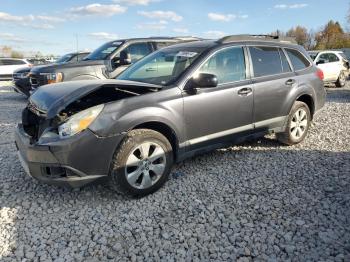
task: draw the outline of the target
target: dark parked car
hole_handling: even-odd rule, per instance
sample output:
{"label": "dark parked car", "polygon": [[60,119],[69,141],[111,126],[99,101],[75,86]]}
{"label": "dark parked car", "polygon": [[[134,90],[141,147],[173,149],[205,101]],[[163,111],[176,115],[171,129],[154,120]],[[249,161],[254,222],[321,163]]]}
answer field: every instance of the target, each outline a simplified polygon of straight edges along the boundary
{"label": "dark parked car", "polygon": [[[33,68],[20,68],[16,70],[15,70],[12,78],[14,86],[14,90],[19,93],[21,93],[28,97],[30,96],[30,93],[32,89],[31,87],[29,75],[30,71]],[[55,64],[61,64],[79,62],[89,54],[89,52],[74,52],[76,53],[71,53],[64,55],[56,61],[55,60]],[[28,59],[34,66],[38,66],[46,64],[44,60]]]}
{"label": "dark parked car", "polygon": [[60,185],[80,186],[99,179],[107,178],[112,187],[119,192],[141,196],[156,191],[166,181],[173,164],[193,155],[270,133],[276,133],[278,141],[290,145],[300,143],[306,136],[313,117],[325,103],[325,91],[322,80],[322,72],[315,66],[305,50],[301,46],[287,43],[278,38],[251,36],[229,36],[216,41],[210,40],[179,44],[158,51],[144,58],[123,72],[116,80],[78,81],[43,86],[31,96],[27,107],[23,112],[22,124],[18,125],[15,137],[20,159],[27,173],[43,182]]}
{"label": "dark parked car", "polygon": [[33,69],[30,76],[31,84],[34,89],[40,86],[47,84],[77,80],[90,80],[114,78],[127,68],[130,64],[134,63],[145,56],[163,47],[168,46],[183,41],[190,41],[197,40],[197,38],[188,37],[164,38],[155,37],[151,38],[125,39],[112,41],[104,44],[95,50],[88,56],[78,63],[59,65],[56,64]]}

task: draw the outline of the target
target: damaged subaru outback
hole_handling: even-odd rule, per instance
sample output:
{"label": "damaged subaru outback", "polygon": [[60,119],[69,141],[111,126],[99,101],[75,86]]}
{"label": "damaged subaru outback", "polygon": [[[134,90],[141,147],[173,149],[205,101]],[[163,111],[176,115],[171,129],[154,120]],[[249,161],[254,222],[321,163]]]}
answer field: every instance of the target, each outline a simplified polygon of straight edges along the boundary
{"label": "damaged subaru outback", "polygon": [[42,86],[30,98],[27,106],[22,112],[22,122],[17,127],[15,137],[19,158],[26,172],[43,183],[79,187],[97,180],[107,180],[113,189],[123,194],[143,196],[156,191],[165,183],[174,163],[197,154],[275,132],[278,141],[290,145],[300,143],[306,136],[312,119],[325,103],[325,91],[322,80],[324,74],[313,64],[311,59],[302,47],[277,37],[241,35],[227,37],[217,40],[208,40],[174,45],[152,53],[129,68],[114,80],[84,81],[69,82]]}

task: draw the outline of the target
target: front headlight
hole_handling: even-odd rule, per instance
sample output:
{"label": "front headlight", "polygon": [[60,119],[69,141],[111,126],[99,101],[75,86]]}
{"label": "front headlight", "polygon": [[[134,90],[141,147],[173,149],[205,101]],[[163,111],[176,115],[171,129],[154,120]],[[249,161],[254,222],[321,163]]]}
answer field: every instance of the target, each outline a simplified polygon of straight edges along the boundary
{"label": "front headlight", "polygon": [[80,112],[71,116],[68,120],[68,121],[58,127],[59,135],[62,138],[64,138],[72,136],[86,129],[96,118],[102,110],[104,106],[105,105],[101,104],[87,109]]}
{"label": "front headlight", "polygon": [[46,77],[48,84],[56,83],[64,81],[63,80],[63,73],[57,72],[59,73],[41,73],[41,75],[44,75]]}

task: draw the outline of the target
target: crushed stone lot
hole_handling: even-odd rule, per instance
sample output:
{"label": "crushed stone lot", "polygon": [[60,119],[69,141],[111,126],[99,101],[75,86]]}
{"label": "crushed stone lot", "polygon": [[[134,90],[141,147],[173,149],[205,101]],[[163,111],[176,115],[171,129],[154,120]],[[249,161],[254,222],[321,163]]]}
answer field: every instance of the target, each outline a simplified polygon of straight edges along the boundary
{"label": "crushed stone lot", "polygon": [[131,199],[116,194],[103,185],[86,187],[79,190],[64,189],[42,184],[25,175],[16,154],[13,135],[16,123],[20,121],[21,110],[26,104],[25,98],[6,87],[0,87],[0,261],[95,261],[99,260],[134,261],[234,261],[350,261],[350,88],[329,90],[326,106],[316,118],[308,136],[302,144],[289,147],[283,146],[270,137],[219,150],[187,160],[174,168],[169,181],[160,191],[141,199]]}

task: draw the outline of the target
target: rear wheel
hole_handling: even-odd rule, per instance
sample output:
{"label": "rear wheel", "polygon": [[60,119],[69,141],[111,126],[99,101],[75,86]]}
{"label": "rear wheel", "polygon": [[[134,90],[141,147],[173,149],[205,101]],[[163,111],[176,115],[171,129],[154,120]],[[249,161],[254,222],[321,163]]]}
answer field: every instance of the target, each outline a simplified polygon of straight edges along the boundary
{"label": "rear wheel", "polygon": [[296,101],[293,106],[290,112],[288,119],[287,127],[285,131],[276,135],[278,140],[284,144],[291,145],[299,143],[303,141],[307,134],[311,121],[311,116],[310,111],[307,105],[300,101]]}
{"label": "rear wheel", "polygon": [[110,173],[110,184],[114,190],[120,193],[135,196],[144,196],[154,192],[160,188],[166,181],[171,170],[173,162],[173,157],[172,148],[170,143],[161,133],[147,129],[137,129],[129,132],[118,149],[115,154]]}
{"label": "rear wheel", "polygon": [[335,84],[336,84],[336,87],[344,87],[346,83],[346,76],[345,72],[342,71],[339,76]]}

